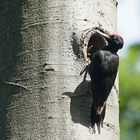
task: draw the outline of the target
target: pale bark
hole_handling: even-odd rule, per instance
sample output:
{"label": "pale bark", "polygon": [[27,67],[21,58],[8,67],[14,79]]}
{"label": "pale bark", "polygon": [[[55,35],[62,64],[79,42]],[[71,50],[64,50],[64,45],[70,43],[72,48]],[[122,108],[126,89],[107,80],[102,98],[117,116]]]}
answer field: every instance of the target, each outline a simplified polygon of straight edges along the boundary
{"label": "pale bark", "polygon": [[93,134],[90,130],[90,120],[89,116],[91,101],[91,96],[89,93],[89,81],[82,82],[83,77],[78,75],[85,63],[79,56],[80,40],[84,30],[94,27],[100,26],[110,32],[116,32],[116,2],[113,0],[26,0],[22,2],[19,0],[4,0],[0,2],[1,7],[0,18],[0,44],[1,42],[0,50],[0,139],[3,140],[7,139],[16,140],[26,139],[35,140],[102,140],[119,140],[118,101],[118,96],[114,88],[108,101],[104,127],[101,130],[101,134]]}

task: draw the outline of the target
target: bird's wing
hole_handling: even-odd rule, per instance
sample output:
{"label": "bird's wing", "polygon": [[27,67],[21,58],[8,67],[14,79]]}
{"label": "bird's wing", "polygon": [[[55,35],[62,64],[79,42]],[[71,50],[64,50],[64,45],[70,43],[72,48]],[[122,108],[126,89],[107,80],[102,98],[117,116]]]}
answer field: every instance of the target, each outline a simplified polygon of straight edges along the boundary
{"label": "bird's wing", "polygon": [[92,61],[90,65],[90,69],[89,71],[91,79],[91,83],[94,85],[92,85],[95,91],[99,93],[97,94],[104,94],[105,97],[103,98],[107,98],[114,84],[117,73],[119,62],[119,58],[117,54],[112,54],[111,52],[102,50],[95,53],[95,54],[92,59]]}

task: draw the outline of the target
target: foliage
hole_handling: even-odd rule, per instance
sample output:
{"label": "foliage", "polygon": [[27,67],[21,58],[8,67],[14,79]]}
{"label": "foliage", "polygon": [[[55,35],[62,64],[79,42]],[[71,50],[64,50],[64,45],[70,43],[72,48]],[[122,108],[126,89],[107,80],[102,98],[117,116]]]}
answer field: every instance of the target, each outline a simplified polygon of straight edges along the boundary
{"label": "foliage", "polygon": [[140,55],[140,44],[136,44],[129,47],[128,55],[124,58],[121,59],[120,64],[120,118],[121,136],[121,140],[140,140],[140,101],[139,103],[140,97]]}

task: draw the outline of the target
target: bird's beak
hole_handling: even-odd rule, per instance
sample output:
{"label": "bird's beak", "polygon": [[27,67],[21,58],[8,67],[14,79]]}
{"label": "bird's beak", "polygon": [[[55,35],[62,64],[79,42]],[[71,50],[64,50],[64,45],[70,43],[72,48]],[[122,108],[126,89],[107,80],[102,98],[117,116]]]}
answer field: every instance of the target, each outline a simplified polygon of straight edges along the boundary
{"label": "bird's beak", "polygon": [[95,31],[104,38],[106,39],[110,39],[110,37],[106,34],[102,32],[98,31]]}
{"label": "bird's beak", "polygon": [[110,36],[109,35],[104,33],[100,31],[96,31],[97,35],[98,33],[100,37],[104,39],[102,40],[104,40],[106,45],[104,46],[108,46],[108,41],[110,40]]}

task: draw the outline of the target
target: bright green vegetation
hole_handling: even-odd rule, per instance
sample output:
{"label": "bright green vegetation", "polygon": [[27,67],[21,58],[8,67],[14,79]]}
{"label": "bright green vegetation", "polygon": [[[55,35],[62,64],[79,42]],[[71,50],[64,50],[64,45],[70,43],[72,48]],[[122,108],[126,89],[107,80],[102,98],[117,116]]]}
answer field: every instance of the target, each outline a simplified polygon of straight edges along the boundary
{"label": "bright green vegetation", "polygon": [[140,140],[140,44],[136,44],[134,45],[133,45],[129,48],[128,55],[120,60],[120,68],[119,70],[120,74],[119,78],[120,76],[120,120],[121,136],[121,140]]}

